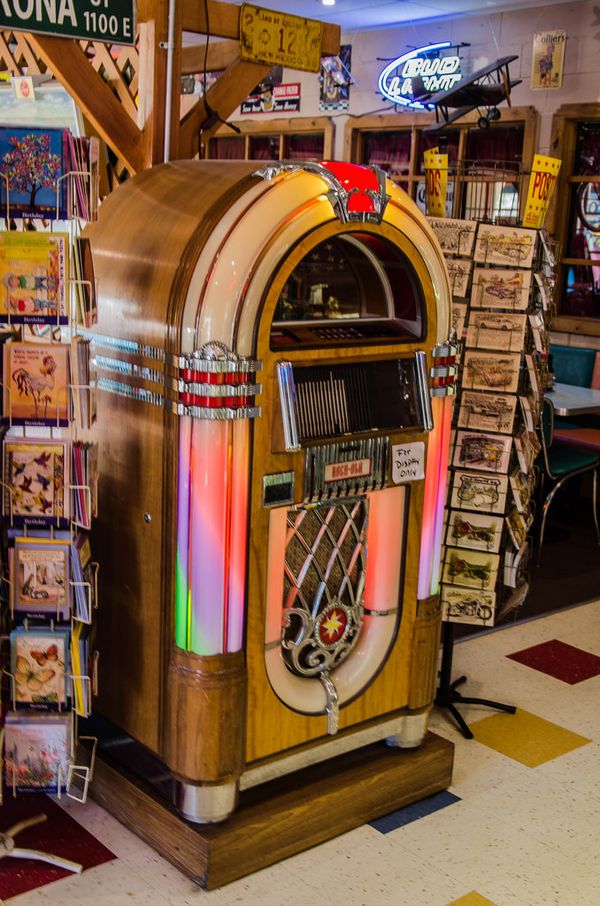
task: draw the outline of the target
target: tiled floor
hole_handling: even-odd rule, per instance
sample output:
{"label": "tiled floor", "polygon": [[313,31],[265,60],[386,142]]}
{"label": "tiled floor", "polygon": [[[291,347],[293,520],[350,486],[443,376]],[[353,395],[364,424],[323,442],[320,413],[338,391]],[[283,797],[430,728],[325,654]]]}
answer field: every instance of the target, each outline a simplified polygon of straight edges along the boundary
{"label": "tiled floor", "polygon": [[455,674],[469,674],[468,693],[515,703],[519,710],[514,718],[469,705],[461,709],[477,738],[466,742],[439,711],[432,716],[431,729],[456,743],[455,773],[451,790],[405,814],[397,813],[379,824],[364,827],[209,894],[200,890],[93,803],[67,806],[70,813],[118,856],[115,860],[6,901],[11,906],[63,903],[73,906],[123,906],[138,903],[146,906],[198,904],[209,906],[307,906],[320,901],[332,906],[547,906],[599,906],[600,894],[600,674],[575,682],[544,671],[544,659],[537,656],[527,664],[508,656],[556,639],[576,658],[578,649],[600,657],[600,603],[585,605],[459,643],[455,650]]}

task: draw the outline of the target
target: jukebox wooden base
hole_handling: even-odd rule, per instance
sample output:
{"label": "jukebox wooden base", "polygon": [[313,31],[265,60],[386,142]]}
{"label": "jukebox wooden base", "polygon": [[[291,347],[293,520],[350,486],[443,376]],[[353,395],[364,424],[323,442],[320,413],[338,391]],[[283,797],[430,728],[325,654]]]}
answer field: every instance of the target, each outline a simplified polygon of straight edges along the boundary
{"label": "jukebox wooden base", "polygon": [[171,805],[103,755],[97,760],[91,792],[95,800],[203,888],[211,890],[307,849],[374,819],[446,788],[451,782],[454,747],[452,743],[429,732],[420,748],[413,750],[400,750],[377,743],[241,793],[239,806],[234,815],[222,824],[207,826],[194,825],[182,819]]}

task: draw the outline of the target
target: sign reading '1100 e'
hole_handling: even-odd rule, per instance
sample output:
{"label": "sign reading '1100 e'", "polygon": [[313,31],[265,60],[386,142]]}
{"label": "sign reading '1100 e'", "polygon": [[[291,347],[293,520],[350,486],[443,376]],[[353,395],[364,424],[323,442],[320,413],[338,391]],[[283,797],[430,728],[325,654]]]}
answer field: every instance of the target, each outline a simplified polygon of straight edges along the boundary
{"label": "sign reading '1100 e'", "polygon": [[80,38],[109,43],[134,45],[135,39],[135,0],[0,0],[0,28],[67,37]]}

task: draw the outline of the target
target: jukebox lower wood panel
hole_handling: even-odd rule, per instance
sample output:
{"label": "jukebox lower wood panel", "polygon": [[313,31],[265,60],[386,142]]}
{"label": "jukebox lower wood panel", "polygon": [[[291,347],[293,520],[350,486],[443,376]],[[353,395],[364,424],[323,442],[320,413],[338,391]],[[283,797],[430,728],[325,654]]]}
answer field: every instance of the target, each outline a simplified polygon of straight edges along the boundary
{"label": "jukebox lower wood panel", "polygon": [[179,162],[148,170],[119,189],[104,203],[99,222],[88,229],[99,278],[102,318],[93,333],[105,438],[98,539],[108,606],[99,621],[102,650],[99,711],[166,762],[179,784],[181,813],[196,821],[221,820],[234,809],[237,790],[386,736],[391,744],[413,746],[422,739],[434,692],[439,623],[437,588],[454,365],[452,347],[440,346],[448,334],[449,291],[440,250],[425,221],[412,202],[379,171],[348,165],[267,165]]}

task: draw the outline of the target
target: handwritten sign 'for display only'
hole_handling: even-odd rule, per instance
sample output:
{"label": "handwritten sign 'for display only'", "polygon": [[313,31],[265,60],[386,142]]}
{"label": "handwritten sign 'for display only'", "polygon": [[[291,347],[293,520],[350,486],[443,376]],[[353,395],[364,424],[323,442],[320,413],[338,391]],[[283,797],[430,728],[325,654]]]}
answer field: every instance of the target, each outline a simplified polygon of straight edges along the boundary
{"label": "handwritten sign 'for display only'", "polygon": [[392,479],[395,484],[399,484],[424,479],[425,449],[425,445],[423,441],[411,443],[394,445],[392,447]]}
{"label": "handwritten sign 'for display only'", "polygon": [[0,28],[67,37],[80,38],[109,43],[131,45],[135,44],[135,11],[134,0],[0,0]]}

